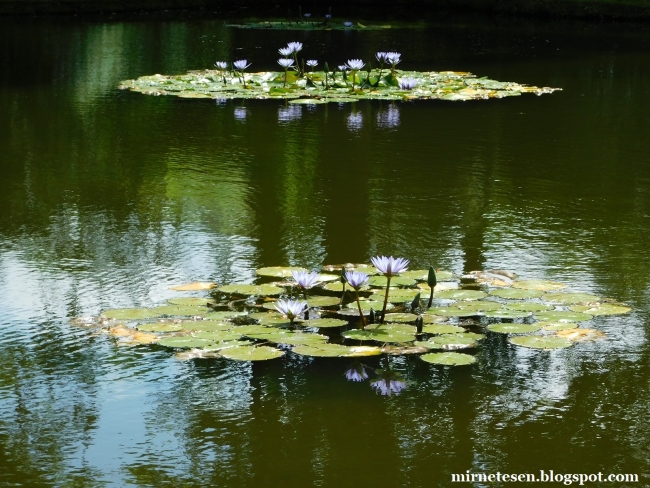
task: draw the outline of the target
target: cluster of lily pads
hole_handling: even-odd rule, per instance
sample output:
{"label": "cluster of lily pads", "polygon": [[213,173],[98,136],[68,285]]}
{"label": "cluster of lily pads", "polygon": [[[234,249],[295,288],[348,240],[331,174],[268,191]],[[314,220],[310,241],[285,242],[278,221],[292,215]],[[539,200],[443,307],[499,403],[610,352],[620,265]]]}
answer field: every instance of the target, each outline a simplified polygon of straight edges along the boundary
{"label": "cluster of lily pads", "polygon": [[245,72],[252,65],[244,58],[232,62],[217,61],[214,69],[191,71],[183,75],[153,75],[122,81],[119,87],[149,95],[171,95],[183,98],[204,98],[221,100],[234,99],[284,99],[297,104],[341,103],[354,102],[363,99],[388,100],[438,99],[447,100],[472,100],[516,96],[526,93],[545,94],[558,90],[558,88],[528,86],[511,82],[500,82],[483,77],[479,78],[470,73],[448,71],[436,72],[403,71],[395,68],[402,60],[401,54],[396,52],[376,52],[377,67],[373,67],[371,62],[355,58],[331,68],[327,62],[322,63],[323,71],[313,71],[321,63],[316,59],[299,59],[298,54],[304,48],[301,42],[291,42],[277,51],[283,57],[277,60],[283,71]]}
{"label": "cluster of lily pads", "polygon": [[[629,306],[588,293],[566,291],[566,284],[542,280],[520,280],[513,273],[501,270],[477,271],[458,276],[443,270],[408,270],[407,259],[379,256],[372,258],[372,264],[348,264],[325,266],[317,272],[297,267],[267,267],[256,270],[260,279],[258,284],[222,284],[199,282],[173,287],[178,292],[203,292],[204,296],[177,296],[161,307],[105,310],[100,317],[76,318],[77,324],[97,327],[126,344],[150,344],[176,350],[178,358],[219,357],[242,361],[270,360],[289,354],[314,357],[347,357],[415,355],[428,363],[451,366],[476,363],[475,352],[487,334],[504,334],[512,346],[546,350],[569,348],[577,342],[604,338],[603,332],[581,326],[595,317],[629,313]],[[404,386],[386,359],[386,368],[374,371],[379,378],[371,384],[384,394],[398,393]],[[350,381],[360,381],[368,378],[369,367],[357,362],[345,374]]]}

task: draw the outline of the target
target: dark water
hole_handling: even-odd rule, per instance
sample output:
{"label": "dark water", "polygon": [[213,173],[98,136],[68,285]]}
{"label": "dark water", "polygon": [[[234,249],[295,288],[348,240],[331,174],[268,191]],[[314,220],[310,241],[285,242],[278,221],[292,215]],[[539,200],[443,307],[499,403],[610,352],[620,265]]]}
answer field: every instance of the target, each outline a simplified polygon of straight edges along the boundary
{"label": "dark water", "polygon": [[[476,472],[637,473],[642,487],[650,485],[650,350],[646,342],[650,273],[650,116],[649,31],[630,26],[450,22],[415,31],[303,33],[236,31],[217,21],[99,22],[2,19],[0,33],[0,486],[326,486],[448,486],[453,473]],[[257,267],[286,264],[315,268],[324,263],[362,262],[379,253],[405,256],[415,269],[432,265],[457,272],[502,267],[530,278],[547,278],[570,283],[572,288],[626,301],[636,309],[631,315],[593,319],[588,325],[606,333],[609,339],[549,353],[513,348],[500,336],[490,335],[477,354],[477,365],[453,369],[435,367],[413,358],[398,358],[393,366],[408,378],[409,388],[394,398],[380,397],[368,385],[345,382],[349,360],[290,357],[253,365],[213,359],[183,362],[153,347],[118,347],[112,339],[69,324],[72,317],[94,315],[107,308],[156,305],[172,295],[169,285],[196,280],[253,282]],[[305,43],[305,54],[337,65],[354,56],[369,60],[377,49],[401,51],[404,69],[461,70],[500,80],[564,88],[551,95],[470,102],[365,103],[295,108],[278,101],[215,102],[146,96],[114,89],[120,80],[155,73],[178,73],[210,66],[215,60],[247,58],[256,70],[275,69],[276,49],[295,39]]]}

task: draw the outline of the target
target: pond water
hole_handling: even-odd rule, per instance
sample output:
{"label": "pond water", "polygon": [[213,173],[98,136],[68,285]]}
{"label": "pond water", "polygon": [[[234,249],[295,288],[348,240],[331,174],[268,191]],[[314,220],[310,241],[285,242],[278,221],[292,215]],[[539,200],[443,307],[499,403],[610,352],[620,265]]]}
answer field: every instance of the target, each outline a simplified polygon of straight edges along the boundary
{"label": "pond water", "polygon": [[[279,486],[447,486],[453,473],[540,473],[635,473],[646,486],[650,475],[650,349],[647,344],[650,271],[650,117],[650,70],[647,27],[455,19],[416,30],[353,32],[272,32],[229,29],[221,20],[150,20],[105,22],[61,19],[0,20],[0,444],[0,483],[4,486]],[[119,347],[113,339],[70,324],[70,319],[113,308],[157,305],[176,294],[168,286],[196,280],[252,283],[260,266],[295,265],[315,269],[329,263],[366,262],[377,253],[407,257],[413,269],[434,266],[458,273],[491,267],[512,270],[524,277],[559,280],[578,290],[630,303],[634,313],[591,320],[609,339],[550,352],[513,348],[501,334],[488,334],[473,366],[447,368],[427,364],[414,357],[395,358],[392,366],[406,377],[409,387],[398,396],[380,396],[366,383],[345,381],[350,359],[311,359],[293,355],[254,364],[221,359],[178,360],[162,347]],[[277,49],[290,41],[303,41],[305,55],[338,64],[354,57],[370,60],[377,49],[401,51],[403,69],[468,71],[499,80],[563,88],[555,94],[469,102],[366,102],[298,107],[276,100],[216,101],[155,97],[115,90],[120,80],[156,73],[171,74],[209,67],[218,59],[249,59],[252,70],[276,69]]]}

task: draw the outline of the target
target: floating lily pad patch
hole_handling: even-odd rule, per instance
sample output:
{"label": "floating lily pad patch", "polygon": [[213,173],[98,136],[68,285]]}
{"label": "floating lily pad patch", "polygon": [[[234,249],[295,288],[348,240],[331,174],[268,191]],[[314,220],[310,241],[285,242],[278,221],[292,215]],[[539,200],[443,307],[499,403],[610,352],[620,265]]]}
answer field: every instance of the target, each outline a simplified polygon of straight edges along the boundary
{"label": "floating lily pad patch", "polygon": [[426,312],[426,314],[433,315],[448,317],[470,317],[478,314],[478,312],[471,310],[460,309],[460,308],[453,306],[447,307],[435,307],[429,308]]}
{"label": "floating lily pad patch", "polygon": [[198,316],[206,314],[210,310],[206,307],[190,306],[184,306],[168,305],[154,308],[153,310],[157,311],[159,315],[176,316]]}
{"label": "floating lily pad patch", "polygon": [[499,309],[501,310],[488,311],[484,313],[485,317],[493,319],[512,319],[510,320],[518,319],[522,319],[531,316],[531,312],[525,311],[506,309]]}
{"label": "floating lily pad patch", "polygon": [[554,310],[552,311],[540,312],[534,314],[534,319],[542,321],[572,322],[577,322],[589,320],[593,318],[593,316],[585,313],[566,311],[558,311]]}
{"label": "floating lily pad patch", "polygon": [[328,296],[309,296],[306,301],[309,306],[313,308],[324,307],[338,306],[340,302],[340,298],[336,297]]}
{"label": "floating lily pad patch", "polygon": [[462,310],[478,312],[496,311],[504,308],[504,305],[498,302],[482,300],[473,301],[461,302],[454,303],[454,307]]}
{"label": "floating lily pad patch", "polygon": [[164,337],[159,340],[158,344],[165,347],[174,348],[199,348],[207,346],[215,342],[211,340],[192,337],[193,336],[174,336],[170,337]]}
{"label": "floating lily pad patch", "polygon": [[[401,276],[392,276],[390,282],[390,286],[413,286],[416,284],[416,280],[414,279]],[[387,283],[387,278],[381,274],[376,276],[371,276],[368,281],[369,286],[386,287]]]}
{"label": "floating lily pad patch", "polygon": [[464,328],[459,326],[448,324],[431,324],[423,326],[422,331],[423,333],[440,335],[441,334],[454,334],[466,332]]}
{"label": "floating lily pad patch", "polygon": [[413,335],[397,331],[390,331],[385,329],[365,330],[354,329],[345,332],[341,335],[345,338],[364,341],[370,340],[382,342],[409,342],[415,340],[415,335]]}
{"label": "floating lily pad patch", "polygon": [[242,338],[242,334],[237,331],[237,329],[232,329],[230,330],[219,330],[197,331],[192,333],[193,337],[200,339],[208,340],[212,342],[218,342],[234,340]]}
{"label": "floating lily pad patch", "polygon": [[274,266],[272,267],[264,267],[256,270],[256,274],[259,276],[279,278],[288,278],[292,277],[292,272],[299,271],[308,272],[307,268],[292,266]]}
{"label": "floating lily pad patch", "polygon": [[214,301],[210,298],[206,297],[175,297],[177,298],[172,298],[168,300],[169,305],[182,306],[205,306]]}
{"label": "floating lily pad patch", "polygon": [[385,322],[393,322],[414,323],[418,319],[418,315],[410,313],[387,313],[385,317]]}
{"label": "floating lily pad patch", "polygon": [[209,320],[197,320],[195,321],[184,321],[178,324],[181,328],[181,330],[188,331],[218,331],[229,330],[236,326],[231,323],[225,323],[221,321]]}
{"label": "floating lily pad patch", "polygon": [[436,298],[454,300],[478,300],[486,297],[488,295],[484,292],[479,290],[473,290],[459,289],[457,290],[447,290],[439,292],[434,292],[434,297]]}
{"label": "floating lily pad patch", "polygon": [[549,350],[567,348],[572,346],[573,342],[567,339],[553,335],[554,336],[538,336],[531,335],[527,336],[513,336],[508,339],[509,342],[515,345],[529,348]]}
{"label": "floating lily pad patch", "polygon": [[318,319],[314,319],[302,322],[297,324],[304,327],[327,328],[335,328],[344,326],[348,324],[348,321],[332,318],[322,318]]}
{"label": "floating lily pad patch", "polygon": [[597,304],[583,305],[574,305],[568,308],[572,311],[596,316],[625,314],[631,312],[631,307],[622,304],[610,303],[595,303]]}
{"label": "floating lily pad patch", "polygon": [[466,334],[446,334],[444,335],[434,336],[426,341],[419,341],[415,342],[415,346],[427,347],[430,349],[445,349],[452,350],[476,347],[477,339],[475,336],[470,336]]}
{"label": "floating lily pad patch", "polygon": [[535,332],[541,329],[540,325],[525,324],[519,324],[501,323],[499,324],[492,324],[487,326],[487,329],[493,332],[508,334],[526,334],[530,333]]}
{"label": "floating lily pad patch", "polygon": [[[361,300],[360,305],[362,310],[367,311],[371,310],[380,311],[383,309],[383,301],[367,300]],[[357,309],[358,305],[356,301],[355,302],[351,302],[346,305],[346,308],[353,309]],[[395,304],[388,303],[386,309],[389,310],[395,308]]]}
{"label": "floating lily pad patch", "polygon": [[477,361],[475,357],[466,354],[451,352],[446,352],[444,353],[430,353],[421,355],[420,357],[423,361],[434,364],[449,366],[458,366],[474,364]]}
{"label": "floating lily pad patch", "polygon": [[532,302],[513,302],[505,305],[505,308],[511,310],[527,312],[537,312],[553,310],[554,306],[542,303]]}
{"label": "floating lily pad patch", "polygon": [[535,289],[511,288],[501,288],[490,291],[490,295],[506,299],[524,300],[541,297],[544,293],[543,291]]}
{"label": "floating lily pad patch", "polygon": [[543,329],[543,330],[548,331],[557,331],[573,329],[577,328],[579,325],[575,322],[553,322],[546,321],[542,322],[535,323]]}
{"label": "floating lily pad patch", "polygon": [[155,322],[151,323],[141,324],[137,326],[137,329],[144,332],[156,332],[160,333],[175,332],[184,329],[180,323],[167,323]]}
{"label": "floating lily pad patch", "polygon": [[248,316],[247,312],[231,310],[225,311],[212,311],[205,314],[204,318],[208,320],[221,320],[238,318]]}
{"label": "floating lily pad patch", "polygon": [[257,361],[274,359],[283,356],[284,352],[275,348],[267,346],[244,346],[240,347],[227,348],[221,351],[221,355],[229,359],[244,361]]}
{"label": "floating lily pad patch", "polygon": [[225,285],[218,288],[218,291],[228,294],[241,295],[246,295],[273,296],[283,294],[285,289],[271,284],[254,285],[248,284],[234,284],[232,285]]}
{"label": "floating lily pad patch", "polygon": [[307,344],[297,345],[292,348],[292,352],[305,356],[326,357],[338,357],[345,356],[350,353],[350,348],[339,344],[321,343],[323,344]]}
{"label": "floating lily pad patch", "polygon": [[544,299],[552,303],[562,304],[566,305],[573,304],[579,304],[597,302],[601,299],[598,296],[590,294],[582,293],[547,293]]}
{"label": "floating lily pad patch", "polygon": [[552,291],[567,288],[567,285],[562,283],[552,281],[544,280],[524,280],[520,281],[513,282],[513,288],[532,290],[545,291]]}

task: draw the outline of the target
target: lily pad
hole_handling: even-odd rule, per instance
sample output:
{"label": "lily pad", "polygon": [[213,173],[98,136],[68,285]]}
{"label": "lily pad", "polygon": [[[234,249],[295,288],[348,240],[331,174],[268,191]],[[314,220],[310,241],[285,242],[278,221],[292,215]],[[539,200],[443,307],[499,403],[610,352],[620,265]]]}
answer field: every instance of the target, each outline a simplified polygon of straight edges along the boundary
{"label": "lily pad", "polygon": [[456,290],[447,290],[439,292],[435,292],[434,295],[435,298],[443,299],[456,300],[478,300],[486,297],[488,295],[486,293],[478,290],[473,290],[460,289]]}
{"label": "lily pad", "polygon": [[538,325],[524,324],[502,323],[504,324],[492,324],[487,326],[487,329],[493,332],[509,334],[526,334],[530,333],[535,332],[542,328]]}
{"label": "lily pad", "polygon": [[173,286],[169,288],[170,290],[181,291],[201,291],[208,290],[219,286],[215,283],[211,282],[194,282],[186,284]]}
{"label": "lily pad", "polygon": [[512,299],[523,300],[541,297],[545,292],[537,289],[511,288],[501,288],[490,291],[490,295],[506,299]]}
{"label": "lily pad", "polygon": [[218,331],[229,330],[237,326],[231,323],[225,323],[220,321],[208,320],[198,320],[196,321],[185,321],[178,324],[182,330],[191,331]]}
{"label": "lily pad", "polygon": [[210,340],[197,338],[189,336],[174,336],[172,337],[167,337],[161,338],[158,342],[158,344],[165,347],[174,348],[201,348],[209,345],[215,342]]}
{"label": "lily pad", "polygon": [[203,315],[207,313],[209,309],[206,307],[188,306],[184,306],[169,305],[157,307],[153,310],[157,311],[159,315],[178,316],[196,316]]}
{"label": "lily pad", "polygon": [[417,346],[413,345],[407,346],[385,345],[380,349],[383,353],[391,355],[398,355],[419,354],[428,352],[430,349],[427,347]]}
{"label": "lily pad", "polygon": [[307,303],[310,307],[314,308],[319,307],[325,307],[338,306],[340,302],[340,298],[336,297],[326,296],[312,296],[307,298]]}
{"label": "lily pad", "polygon": [[476,357],[465,354],[452,352],[447,352],[443,353],[430,353],[421,355],[420,358],[426,362],[433,364],[436,364],[448,366],[459,366],[472,364],[476,362]]}
{"label": "lily pad", "polygon": [[228,348],[221,351],[221,355],[229,359],[244,361],[255,361],[275,359],[284,355],[284,352],[274,348],[266,346],[243,346],[239,347]]}
{"label": "lily pad", "polygon": [[309,272],[306,268],[301,267],[289,266],[274,266],[272,267],[264,267],[256,270],[256,274],[260,276],[280,278],[287,278],[292,277],[292,273],[295,271],[302,271]]}
{"label": "lily pad", "polygon": [[508,341],[512,344],[529,348],[549,350],[567,348],[572,346],[573,342],[564,338],[553,335],[539,336],[529,335],[527,336],[514,336],[509,338]]}
{"label": "lily pad", "polygon": [[158,317],[162,314],[157,309],[145,308],[128,308],[124,309],[119,309],[107,310],[102,313],[102,316],[110,319],[121,320],[140,320]]}
{"label": "lily pad", "polygon": [[513,288],[533,290],[544,291],[551,291],[565,288],[568,286],[562,283],[545,280],[539,280],[527,280],[517,281],[512,284]]}
{"label": "lily pad", "polygon": [[498,302],[482,300],[476,300],[478,301],[459,302],[454,304],[454,308],[455,307],[462,310],[479,312],[494,311],[502,309],[504,305]]}
{"label": "lily pad", "polygon": [[557,331],[574,329],[578,327],[578,324],[575,322],[539,322],[535,324],[543,328],[543,330],[548,331]]}
{"label": "lily pad", "polygon": [[384,351],[383,348],[371,346],[349,346],[350,352],[344,356],[347,357],[363,357],[380,355]]}
{"label": "lily pad", "polygon": [[415,342],[416,346],[428,347],[430,349],[447,349],[451,350],[475,347],[477,340],[475,336],[469,336],[466,334],[446,334],[432,337],[428,340]]}
{"label": "lily pad", "polygon": [[255,285],[247,284],[234,284],[230,285],[225,285],[218,288],[218,291],[229,294],[240,295],[244,295],[275,296],[284,293],[284,289],[280,287],[270,284]]}
{"label": "lily pad", "polygon": [[387,322],[414,323],[418,319],[418,315],[410,313],[387,313],[384,320]]}
{"label": "lily pad", "polygon": [[502,309],[500,310],[484,312],[484,317],[499,319],[516,319],[529,317],[532,313],[525,311],[514,310],[508,309]]}
{"label": "lily pad", "polygon": [[201,339],[209,340],[213,342],[218,342],[234,340],[241,338],[242,334],[238,332],[235,328],[231,330],[221,330],[199,331],[193,333],[193,337]]}
{"label": "lily pad", "polygon": [[382,342],[410,342],[415,340],[416,336],[400,332],[395,332],[379,329],[370,330],[366,329],[366,330],[353,329],[343,333],[342,336],[348,339],[361,340],[372,340]]}
{"label": "lily pad", "polygon": [[432,324],[423,326],[422,331],[423,333],[434,334],[451,334],[464,333],[465,329],[459,326],[448,324]]}
{"label": "lily pad", "polygon": [[207,320],[222,320],[235,318],[240,317],[244,317],[248,314],[245,312],[240,312],[232,310],[228,310],[226,311],[215,311],[206,313],[203,317]]}
{"label": "lily pad", "polygon": [[449,307],[433,307],[428,309],[425,313],[433,315],[449,317],[467,317],[472,316],[478,313],[471,310],[464,310],[454,306]]}
{"label": "lily pad", "polygon": [[327,328],[332,328],[344,326],[348,324],[348,322],[344,320],[337,319],[331,318],[322,318],[305,321],[297,324],[304,327]]}
{"label": "lily pad", "polygon": [[505,305],[505,308],[512,310],[530,312],[535,312],[548,311],[553,309],[553,306],[541,303],[531,302],[517,302],[513,303],[509,303]]}
{"label": "lily pad", "polygon": [[137,326],[137,329],[144,332],[161,332],[159,333],[175,332],[183,329],[180,323],[164,323],[157,322],[151,323],[141,324]]}
{"label": "lily pad", "polygon": [[176,297],[168,300],[169,304],[177,306],[205,306],[214,301],[208,297]]}
{"label": "lily pad", "polygon": [[321,344],[298,345],[292,348],[292,351],[297,354],[308,356],[325,357],[336,357],[345,356],[351,352],[351,348],[346,346],[335,344],[323,343]]}
{"label": "lily pad", "polygon": [[600,301],[600,297],[591,294],[581,293],[547,293],[544,300],[554,303],[562,304],[566,305],[573,304],[578,304],[596,302]]}
{"label": "lily pad", "polygon": [[[372,309],[379,312],[383,309],[383,301],[365,300],[360,300],[361,309],[365,311],[368,310],[368,311]],[[358,308],[357,302],[354,301],[347,304],[346,307],[347,308],[355,310]],[[396,307],[389,302],[387,305],[386,310],[390,310]]]}
{"label": "lily pad", "polygon": [[[390,282],[390,286],[413,286],[416,284],[416,280],[414,279],[401,276],[392,276]],[[382,275],[378,275],[369,277],[368,284],[371,286],[382,287],[386,287],[387,283],[387,277]]]}
{"label": "lily pad", "polygon": [[[395,288],[391,287],[389,291],[389,301],[395,303],[400,303],[408,301],[412,301],[418,293],[422,293],[419,289],[403,288]],[[385,296],[385,292],[380,293],[376,293],[370,296],[369,300],[383,301]]]}
{"label": "lily pad", "polygon": [[316,343],[325,343],[328,339],[328,337],[323,335],[310,333],[298,332],[287,332],[283,333],[278,333],[267,336],[265,340],[281,344],[308,344],[313,345]]}
{"label": "lily pad", "polygon": [[596,303],[598,304],[582,305],[576,305],[569,307],[570,310],[576,312],[584,313],[596,316],[607,315],[613,315],[629,313],[632,309],[624,304],[608,303]]}
{"label": "lily pad", "polygon": [[570,322],[577,322],[589,320],[594,316],[585,313],[566,311],[557,311],[553,311],[541,312],[535,314],[534,317],[536,320],[545,321]]}

